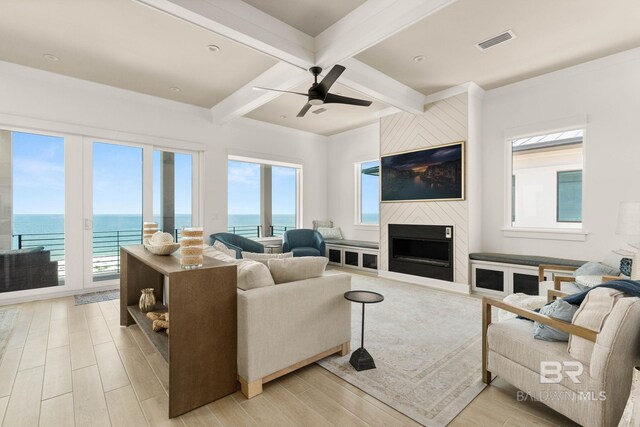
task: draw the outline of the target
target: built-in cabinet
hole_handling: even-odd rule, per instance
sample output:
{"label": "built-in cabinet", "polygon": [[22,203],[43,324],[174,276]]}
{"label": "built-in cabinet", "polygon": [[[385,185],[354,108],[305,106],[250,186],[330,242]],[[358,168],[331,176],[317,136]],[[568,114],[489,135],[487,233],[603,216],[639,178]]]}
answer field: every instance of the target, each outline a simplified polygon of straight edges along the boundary
{"label": "built-in cabinet", "polygon": [[377,271],[378,269],[378,251],[374,249],[370,249],[326,244],[326,255],[329,259],[329,264],[352,268]]}
{"label": "built-in cabinet", "polygon": [[[473,292],[499,295],[503,296],[515,293],[522,293],[530,295],[539,295],[539,287],[538,266],[527,266],[512,264],[497,263],[484,261],[475,261],[471,260],[471,283]],[[552,280],[555,273],[551,271],[546,273],[545,280]]]}

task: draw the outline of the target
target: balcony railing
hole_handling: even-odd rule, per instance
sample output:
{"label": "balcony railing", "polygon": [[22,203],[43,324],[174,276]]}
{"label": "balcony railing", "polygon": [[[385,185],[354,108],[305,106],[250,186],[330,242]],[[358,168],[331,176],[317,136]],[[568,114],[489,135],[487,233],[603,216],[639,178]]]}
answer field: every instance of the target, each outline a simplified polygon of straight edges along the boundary
{"label": "balcony railing", "polygon": [[293,229],[297,228],[296,227],[290,226],[284,226],[272,225],[270,226],[271,232],[271,236],[278,237],[283,235],[285,231]]}
{"label": "balcony railing", "polygon": [[[104,280],[118,277],[120,270],[120,246],[142,244],[142,230],[117,230],[115,231],[93,231],[92,268],[93,274],[97,280]],[[64,233],[27,233],[13,235],[15,248],[22,249],[42,247],[51,252],[51,261],[58,261],[58,275],[61,280],[65,275],[65,242]],[[176,241],[180,240],[181,230],[175,229],[174,234]]]}
{"label": "balcony railing", "polygon": [[228,232],[239,235],[244,237],[251,238],[261,237],[262,233],[261,234],[262,226],[258,225],[248,225],[244,226],[228,226]]}

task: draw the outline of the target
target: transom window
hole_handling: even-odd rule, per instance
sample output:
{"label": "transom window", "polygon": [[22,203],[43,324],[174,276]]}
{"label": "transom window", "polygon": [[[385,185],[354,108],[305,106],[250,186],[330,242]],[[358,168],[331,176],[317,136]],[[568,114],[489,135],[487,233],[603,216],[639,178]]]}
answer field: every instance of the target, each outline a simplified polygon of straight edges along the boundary
{"label": "transom window", "polygon": [[511,199],[509,216],[512,228],[568,229],[582,229],[583,163],[583,129],[576,129],[567,131],[551,133],[509,140],[512,156],[512,174],[508,191]]}

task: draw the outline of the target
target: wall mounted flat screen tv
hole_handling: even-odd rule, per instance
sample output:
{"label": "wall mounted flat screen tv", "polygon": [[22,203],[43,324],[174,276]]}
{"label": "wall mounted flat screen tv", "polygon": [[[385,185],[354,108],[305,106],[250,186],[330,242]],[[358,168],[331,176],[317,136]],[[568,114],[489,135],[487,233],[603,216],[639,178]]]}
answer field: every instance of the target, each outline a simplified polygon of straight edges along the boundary
{"label": "wall mounted flat screen tv", "polygon": [[465,178],[465,164],[464,141],[424,149],[388,155],[381,157],[381,202],[416,201],[441,201],[464,200]]}

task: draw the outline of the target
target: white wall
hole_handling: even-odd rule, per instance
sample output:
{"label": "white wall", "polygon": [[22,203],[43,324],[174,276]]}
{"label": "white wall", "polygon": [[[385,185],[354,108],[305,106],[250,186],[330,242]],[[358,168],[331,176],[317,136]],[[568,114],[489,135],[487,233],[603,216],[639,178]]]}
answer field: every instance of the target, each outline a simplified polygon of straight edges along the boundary
{"label": "white wall", "polygon": [[[626,247],[624,238],[615,235],[618,203],[624,200],[640,200],[640,191],[637,186],[640,174],[640,77],[640,48],[625,52],[486,92],[483,102],[483,215],[482,249],[486,251],[553,256],[594,260],[601,259],[611,249]],[[505,153],[506,135],[514,136],[515,130],[521,129],[524,133],[544,132],[576,118],[586,116],[585,153],[583,217],[585,229],[588,233],[586,241],[568,241],[505,237],[502,230],[505,224],[506,158]]]}
{"label": "white wall", "polygon": [[354,240],[379,241],[379,228],[375,226],[355,224],[356,214],[356,179],[354,166],[356,162],[375,160],[379,158],[380,131],[379,122],[371,125],[334,135],[328,138],[328,174],[327,178],[328,188],[328,219],[334,220],[334,225],[341,228],[345,238]]}
{"label": "white wall", "polygon": [[[226,230],[227,220],[227,155],[232,154],[299,164],[303,165],[303,197],[302,210],[304,225],[310,228],[312,219],[327,217],[327,190],[326,179],[327,137],[320,136],[241,118],[226,126],[213,125],[209,110],[184,104],[0,61],[0,129],[4,128],[48,132],[61,132],[71,136],[67,142],[79,152],[82,140],[79,135],[187,149],[204,149],[204,155],[201,163],[203,206],[201,210],[206,234]],[[65,235],[76,240],[83,235],[82,208],[78,200],[65,221]],[[73,290],[82,288],[81,268],[73,274],[69,264],[67,282]],[[74,171],[82,167],[80,154],[68,150],[65,162],[70,161]],[[82,194],[82,182],[67,182],[67,195]],[[67,253],[73,253],[73,260],[82,258],[81,248],[68,248]],[[51,289],[41,293],[56,291]]]}

